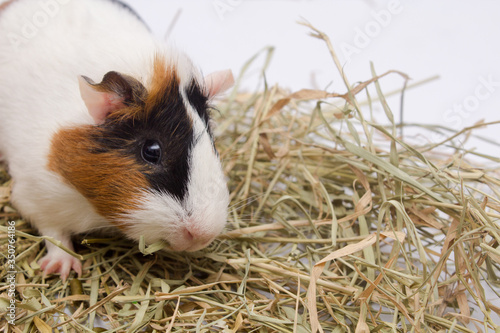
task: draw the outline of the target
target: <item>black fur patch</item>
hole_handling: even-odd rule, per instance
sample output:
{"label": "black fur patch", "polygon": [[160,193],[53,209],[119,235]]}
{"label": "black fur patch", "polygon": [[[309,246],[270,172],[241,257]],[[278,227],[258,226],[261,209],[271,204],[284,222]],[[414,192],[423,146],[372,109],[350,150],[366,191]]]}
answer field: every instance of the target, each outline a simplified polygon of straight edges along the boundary
{"label": "black fur patch", "polygon": [[[138,163],[142,166],[143,172],[151,185],[151,188],[159,192],[170,194],[182,202],[186,195],[190,171],[190,163],[189,158],[194,142],[194,135],[191,120],[184,105],[177,80],[172,80],[153,105],[148,105],[141,101],[138,106],[144,108],[134,117],[114,119],[112,116],[102,125],[98,135],[94,139],[97,148],[94,153],[106,152],[110,150],[117,151],[126,156],[134,156]],[[141,152],[144,144],[150,140],[158,141],[162,149],[162,158],[160,164],[152,164],[143,160]]]}
{"label": "black fur patch", "polygon": [[210,118],[209,110],[208,99],[203,93],[201,88],[196,80],[192,79],[190,83],[186,89],[186,94],[189,102],[197,112],[207,128],[208,130],[208,126]]}

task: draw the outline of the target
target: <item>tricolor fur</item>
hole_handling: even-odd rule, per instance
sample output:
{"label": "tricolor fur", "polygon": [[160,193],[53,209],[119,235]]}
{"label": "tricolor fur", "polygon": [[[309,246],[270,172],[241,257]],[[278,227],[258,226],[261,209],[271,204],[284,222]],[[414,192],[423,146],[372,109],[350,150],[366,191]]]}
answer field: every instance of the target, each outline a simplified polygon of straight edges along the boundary
{"label": "tricolor fur", "polygon": [[[17,0],[4,7],[0,7],[0,136],[0,153],[7,162],[14,181],[12,197],[15,205],[44,234],[61,240],[68,246],[69,235],[117,226],[131,239],[138,240],[141,235],[149,242],[167,240],[175,250],[197,250],[207,245],[224,228],[228,203],[228,194],[221,165],[210,129],[210,100],[233,83],[229,72],[219,72],[204,78],[184,54],[157,43],[137,15],[116,1],[102,0],[62,0],[46,25],[40,28],[34,36],[22,35],[26,25],[42,9],[38,0]],[[162,158],[152,164],[143,156],[153,149]],[[52,257],[64,257],[60,252]]]}
{"label": "tricolor fur", "polygon": [[[224,221],[227,196],[224,179],[216,170],[221,170],[209,125],[209,92],[192,75],[180,79],[175,64],[169,64],[162,58],[157,56],[154,61],[153,75],[148,89],[133,78],[113,72],[106,73],[101,83],[95,84],[90,78],[85,79],[89,86],[81,89],[93,89],[97,95],[83,98],[99,99],[98,95],[104,95],[106,106],[101,114],[96,110],[94,121],[98,124],[63,128],[54,135],[49,156],[49,169],[58,173],[93,205],[97,212],[120,228],[132,238],[142,235],[150,242],[168,239],[175,250],[192,250],[204,247],[221,231],[222,224],[214,221]],[[159,141],[163,151],[161,164],[156,165],[144,161],[140,150],[149,139]],[[185,241],[194,235],[200,239],[198,245]],[[203,216],[211,211],[210,216]]]}

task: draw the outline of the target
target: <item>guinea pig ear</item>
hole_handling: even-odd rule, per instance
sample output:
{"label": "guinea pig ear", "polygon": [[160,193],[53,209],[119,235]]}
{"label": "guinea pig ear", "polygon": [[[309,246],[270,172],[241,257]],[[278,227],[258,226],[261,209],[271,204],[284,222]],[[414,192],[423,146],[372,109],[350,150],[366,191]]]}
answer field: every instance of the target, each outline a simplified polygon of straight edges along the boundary
{"label": "guinea pig ear", "polygon": [[97,84],[92,80],[85,76],[79,76],[79,81],[80,93],[89,113],[97,124],[102,124],[110,113],[133,103],[136,103],[145,95],[146,91],[142,84],[133,78],[119,73],[111,71],[104,75],[102,82]]}
{"label": "guinea pig ear", "polygon": [[233,86],[235,81],[231,70],[221,70],[223,71],[218,71],[210,74],[205,77],[206,96],[210,99],[224,92]]}

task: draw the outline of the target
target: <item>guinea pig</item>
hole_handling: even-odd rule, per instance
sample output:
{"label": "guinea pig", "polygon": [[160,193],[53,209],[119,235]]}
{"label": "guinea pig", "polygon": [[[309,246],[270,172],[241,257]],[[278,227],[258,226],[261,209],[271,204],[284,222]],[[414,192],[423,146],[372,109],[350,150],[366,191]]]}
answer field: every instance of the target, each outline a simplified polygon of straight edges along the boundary
{"label": "guinea pig", "polygon": [[[71,235],[109,228],[120,230],[127,238],[138,241],[142,235],[147,244],[163,240],[175,251],[196,251],[209,245],[225,226],[229,201],[228,190],[220,159],[214,144],[210,114],[213,97],[232,87],[234,80],[230,70],[220,71],[204,77],[185,54],[155,39],[143,21],[126,5],[116,0],[12,0],[3,3],[0,9],[0,153],[13,180],[11,200],[13,204],[42,234],[54,238],[73,251]],[[65,280],[72,269],[81,275],[82,267],[80,260],[46,241],[47,253],[39,262],[44,274],[59,273]]]}

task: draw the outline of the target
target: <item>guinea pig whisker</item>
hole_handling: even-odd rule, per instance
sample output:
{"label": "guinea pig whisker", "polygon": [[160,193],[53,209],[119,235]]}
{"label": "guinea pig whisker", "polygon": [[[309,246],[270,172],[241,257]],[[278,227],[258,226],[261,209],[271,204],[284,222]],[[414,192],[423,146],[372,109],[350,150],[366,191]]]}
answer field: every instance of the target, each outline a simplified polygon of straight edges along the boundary
{"label": "guinea pig whisker", "polygon": [[258,194],[251,196],[248,198],[235,202],[233,205],[229,206],[229,210],[236,210],[236,211],[247,206],[248,206],[256,201],[260,198],[261,198],[265,195],[263,192],[262,194]]}

